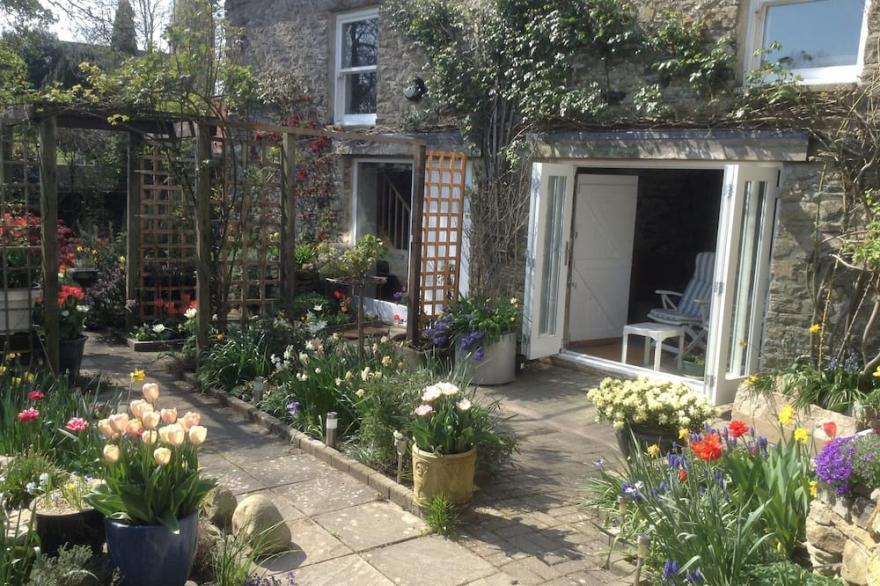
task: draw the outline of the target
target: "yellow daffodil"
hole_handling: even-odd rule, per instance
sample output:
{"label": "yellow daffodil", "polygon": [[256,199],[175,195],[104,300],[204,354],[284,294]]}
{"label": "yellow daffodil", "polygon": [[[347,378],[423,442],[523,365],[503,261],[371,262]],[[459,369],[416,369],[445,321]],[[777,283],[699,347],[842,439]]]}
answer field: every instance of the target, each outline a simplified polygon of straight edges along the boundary
{"label": "yellow daffodil", "polygon": [[124,256],[120,256],[118,259],[119,263],[121,264],[125,264],[126,260],[126,257]]}
{"label": "yellow daffodil", "polygon": [[7,370],[7,367],[3,365],[0,365],[0,375],[4,374]]}
{"label": "yellow daffodil", "polygon": [[878,368],[874,371],[873,376],[873,377],[878,378],[880,378],[880,366],[878,366]]}
{"label": "yellow daffodil", "polygon": [[30,383],[31,381],[32,383],[35,379],[35,377],[33,373],[32,373],[29,372],[24,375],[25,380]]}
{"label": "yellow daffodil", "polygon": [[679,439],[683,441],[687,441],[690,436],[690,432],[687,428],[683,428],[679,430],[678,435]]}
{"label": "yellow daffodil", "polygon": [[812,480],[809,484],[809,488],[810,496],[812,497],[816,497],[818,493],[818,484],[816,480]]}
{"label": "yellow daffodil", "polygon": [[793,436],[795,440],[805,445],[809,439],[809,434],[808,430],[802,427],[798,427],[794,432]]}
{"label": "yellow daffodil", "polygon": [[22,381],[22,378],[20,377],[12,377],[11,381],[13,385],[20,385]]}
{"label": "yellow daffodil", "polygon": [[783,425],[788,425],[792,422],[794,414],[794,410],[791,405],[787,404],[780,409],[778,416],[778,421]]}
{"label": "yellow daffodil", "polygon": [[817,334],[821,332],[822,328],[821,324],[815,323],[817,324],[812,324],[809,328],[809,332],[812,334]]}
{"label": "yellow daffodil", "polygon": [[130,373],[130,378],[131,382],[140,382],[144,380],[146,375],[144,370],[140,369],[136,369]]}
{"label": "yellow daffodil", "polygon": [[12,352],[5,354],[5,359],[9,361],[14,360],[17,356],[17,354],[13,352]]}
{"label": "yellow daffodil", "polygon": [[652,444],[647,448],[647,452],[650,457],[655,458],[659,457],[661,454],[661,450],[658,444]]}

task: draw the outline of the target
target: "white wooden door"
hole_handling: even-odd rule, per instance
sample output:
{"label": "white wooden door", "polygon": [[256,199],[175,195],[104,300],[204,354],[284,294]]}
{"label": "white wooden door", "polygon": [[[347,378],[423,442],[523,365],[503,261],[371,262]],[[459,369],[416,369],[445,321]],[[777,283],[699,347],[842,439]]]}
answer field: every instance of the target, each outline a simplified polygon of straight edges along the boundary
{"label": "white wooden door", "polygon": [[721,211],[707,350],[705,388],[710,399],[717,405],[732,402],[739,384],[747,377],[757,372],[763,330],[769,278],[769,265],[779,172],[779,167],[738,164],[725,167],[725,185]]}
{"label": "white wooden door", "polygon": [[562,349],[564,327],[566,284],[568,274],[567,257],[570,233],[575,168],[570,165],[534,163],[533,167],[523,313],[523,350],[527,358],[531,359],[554,355]]}
{"label": "white wooden door", "polygon": [[574,208],[569,299],[568,341],[580,341],[619,338],[627,321],[638,188],[638,177],[633,175],[601,175],[583,174],[578,176]]}

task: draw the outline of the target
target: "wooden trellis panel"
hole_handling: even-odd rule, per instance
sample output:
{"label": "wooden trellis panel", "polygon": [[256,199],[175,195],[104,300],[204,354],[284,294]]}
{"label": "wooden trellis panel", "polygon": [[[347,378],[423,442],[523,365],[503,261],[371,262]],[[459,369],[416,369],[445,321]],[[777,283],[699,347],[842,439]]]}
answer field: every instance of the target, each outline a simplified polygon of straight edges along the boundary
{"label": "wooden trellis panel", "polygon": [[427,151],[425,165],[425,187],[422,236],[421,289],[421,301],[424,319],[430,319],[442,312],[448,301],[456,297],[462,238],[467,156],[457,152]]}
{"label": "wooden trellis panel", "polygon": [[163,319],[169,312],[169,303],[174,305],[171,313],[178,314],[190,300],[195,299],[195,276],[196,244],[191,197],[175,180],[166,156],[155,146],[146,146],[136,170],[139,183],[138,237],[140,246],[139,275],[136,301],[140,320]]}

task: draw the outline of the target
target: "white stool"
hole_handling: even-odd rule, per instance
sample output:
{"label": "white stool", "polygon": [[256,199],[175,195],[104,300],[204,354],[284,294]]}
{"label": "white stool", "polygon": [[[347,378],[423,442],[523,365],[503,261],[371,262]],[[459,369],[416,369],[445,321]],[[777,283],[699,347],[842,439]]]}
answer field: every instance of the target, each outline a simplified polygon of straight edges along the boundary
{"label": "white stool", "polygon": [[627,325],[623,328],[623,344],[621,362],[627,363],[628,337],[632,334],[645,337],[644,354],[644,365],[649,364],[649,355],[652,341],[655,347],[654,354],[654,364],[653,368],[656,372],[660,370],[663,340],[678,337],[678,344],[677,367],[681,370],[684,351],[684,331],[682,327],[651,322],[645,322]]}

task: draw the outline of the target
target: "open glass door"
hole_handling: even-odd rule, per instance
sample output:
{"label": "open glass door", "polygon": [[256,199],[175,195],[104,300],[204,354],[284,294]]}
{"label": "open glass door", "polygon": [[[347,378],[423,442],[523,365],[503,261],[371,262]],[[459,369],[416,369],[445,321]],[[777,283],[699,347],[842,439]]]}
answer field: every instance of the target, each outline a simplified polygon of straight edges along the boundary
{"label": "open glass door", "polygon": [[718,239],[718,248],[711,304],[710,326],[707,350],[705,388],[708,396],[716,405],[732,402],[739,384],[747,377],[757,372],[769,277],[769,261],[775,212],[775,201],[779,168],[744,165],[728,165],[725,169],[725,188]]}
{"label": "open glass door", "polygon": [[523,350],[528,360],[557,354],[562,348],[564,328],[568,255],[575,170],[573,166],[543,163],[534,163],[533,167],[528,244],[525,281],[525,297],[523,307]]}

